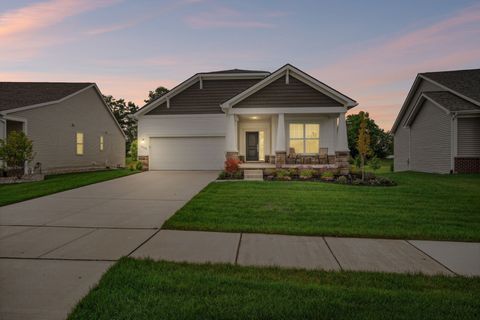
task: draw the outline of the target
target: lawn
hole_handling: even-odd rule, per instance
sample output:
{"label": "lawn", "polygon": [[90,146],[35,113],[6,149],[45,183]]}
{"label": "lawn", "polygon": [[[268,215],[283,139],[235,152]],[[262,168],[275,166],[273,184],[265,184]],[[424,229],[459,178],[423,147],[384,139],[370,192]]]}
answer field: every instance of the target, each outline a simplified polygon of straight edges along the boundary
{"label": "lawn", "polygon": [[0,206],[18,202],[59,192],[99,182],[113,179],[139,172],[125,169],[116,169],[114,170],[110,170],[90,172],[63,174],[46,176],[44,181],[4,185],[0,185]]}
{"label": "lawn", "polygon": [[480,241],[480,175],[442,175],[408,172],[384,174],[399,184],[393,187],[374,187],[343,185],[319,182],[223,182],[211,183],[164,224],[165,229],[179,229],[236,232],[250,232],[288,234],[391,238]]}
{"label": "lawn", "polygon": [[105,274],[98,285],[78,304],[69,317],[70,320],[81,319],[250,319],[458,319],[478,319],[480,315],[480,278],[410,275],[375,273],[310,271],[243,267],[228,265],[194,265],[124,258]]}

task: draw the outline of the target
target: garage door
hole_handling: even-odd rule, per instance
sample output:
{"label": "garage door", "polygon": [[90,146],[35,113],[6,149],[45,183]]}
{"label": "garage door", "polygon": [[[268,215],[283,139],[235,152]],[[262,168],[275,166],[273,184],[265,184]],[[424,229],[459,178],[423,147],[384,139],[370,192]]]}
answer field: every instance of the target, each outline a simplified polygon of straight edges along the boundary
{"label": "garage door", "polygon": [[150,138],[150,170],[217,170],[222,169],[224,161],[224,151],[225,141],[224,137],[184,137],[180,138]]}

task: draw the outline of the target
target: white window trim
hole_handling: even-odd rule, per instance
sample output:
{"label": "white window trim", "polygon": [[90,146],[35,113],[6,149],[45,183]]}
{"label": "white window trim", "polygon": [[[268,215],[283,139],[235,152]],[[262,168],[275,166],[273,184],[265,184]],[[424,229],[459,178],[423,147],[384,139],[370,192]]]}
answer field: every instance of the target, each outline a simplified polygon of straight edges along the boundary
{"label": "white window trim", "polygon": [[[305,152],[306,150],[306,141],[309,140],[317,140],[320,148],[320,124],[319,122],[299,121],[290,121],[292,122],[288,122],[288,148],[290,148],[290,141],[293,140],[302,140],[303,142],[303,148],[304,152],[297,152],[296,150],[296,153],[304,155],[314,155],[319,154],[319,149],[318,151],[313,153],[309,153]],[[292,138],[291,136],[290,129],[290,125],[292,125],[293,124],[303,125],[303,138]],[[318,138],[307,138],[306,135],[306,125],[308,125],[309,124],[313,124],[318,125],[318,130],[319,134]]]}

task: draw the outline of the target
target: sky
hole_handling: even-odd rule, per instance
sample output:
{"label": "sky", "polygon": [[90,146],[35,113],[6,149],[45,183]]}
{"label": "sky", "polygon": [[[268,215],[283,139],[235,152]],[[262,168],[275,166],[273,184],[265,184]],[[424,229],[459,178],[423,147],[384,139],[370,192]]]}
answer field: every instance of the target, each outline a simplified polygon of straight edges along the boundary
{"label": "sky", "polygon": [[480,1],[457,0],[347,1],[282,1],[242,0],[238,1],[192,0],[159,1],[147,0],[0,0],[0,81],[41,81],[96,82],[104,94],[133,101],[141,106],[149,91],[161,86],[171,88],[197,72],[236,68],[273,71],[288,63],[292,64],[359,102],[349,113],[356,113],[364,109],[384,129],[389,130],[418,72],[480,68]]}

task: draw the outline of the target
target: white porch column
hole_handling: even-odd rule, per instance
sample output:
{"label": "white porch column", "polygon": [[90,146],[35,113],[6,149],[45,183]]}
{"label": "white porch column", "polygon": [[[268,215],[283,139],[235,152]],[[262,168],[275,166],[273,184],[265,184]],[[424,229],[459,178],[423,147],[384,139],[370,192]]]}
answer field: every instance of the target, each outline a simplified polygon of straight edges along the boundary
{"label": "white porch column", "polygon": [[285,125],[284,114],[279,112],[278,117],[276,135],[276,139],[275,150],[277,153],[280,152],[286,152],[285,141],[286,140],[285,135]]}
{"label": "white porch column", "polygon": [[236,153],[238,152],[237,141],[237,133],[235,115],[233,114],[227,114],[226,119],[226,152],[229,153]]}
{"label": "white porch column", "polygon": [[336,151],[349,151],[348,145],[347,132],[345,116],[345,112],[344,114],[343,112],[339,114],[339,119],[337,135],[336,140]]}

